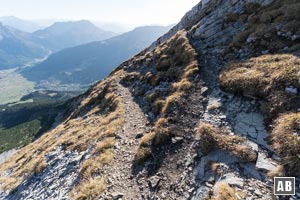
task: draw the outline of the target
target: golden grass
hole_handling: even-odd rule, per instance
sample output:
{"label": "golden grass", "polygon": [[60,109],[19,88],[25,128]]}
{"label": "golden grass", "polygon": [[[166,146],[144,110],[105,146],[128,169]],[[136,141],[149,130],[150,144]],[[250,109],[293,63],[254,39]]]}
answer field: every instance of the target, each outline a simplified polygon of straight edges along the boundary
{"label": "golden grass", "polygon": [[285,54],[279,55],[266,55],[255,58],[249,60],[244,62],[232,63],[221,73],[220,78],[221,83],[224,88],[229,91],[234,92],[241,92],[247,96],[251,96],[255,97],[265,95],[272,89],[284,89],[287,83],[297,86],[300,84],[298,83],[300,76],[299,71],[300,63],[300,59],[292,55]]}
{"label": "golden grass", "polygon": [[219,108],[223,105],[219,102],[216,102],[207,106],[208,111],[211,111]]}
{"label": "golden grass", "polygon": [[[176,112],[183,108],[182,107],[181,103],[185,95],[187,95],[191,90],[193,86],[192,81],[194,76],[198,73],[199,69],[196,52],[191,45],[184,31],[180,31],[170,39],[153,50],[153,51],[144,57],[152,60],[146,63],[134,63],[139,66],[148,65],[154,65],[155,71],[151,68],[145,68],[151,70],[143,73],[146,75],[140,75],[140,81],[151,85],[153,88],[157,86],[162,82],[167,82],[171,85],[167,88],[168,92],[161,92],[153,89],[152,92],[146,95],[146,99],[150,106],[152,111],[155,115],[159,116],[151,133],[146,135],[141,139],[140,146],[136,154],[136,162],[139,163],[143,162],[147,158],[153,154],[152,150],[154,146],[159,146],[168,143],[172,135],[170,128],[169,116],[174,115],[174,111]],[[138,87],[134,89],[138,92]],[[141,62],[143,60],[137,59]]]}
{"label": "golden grass", "polygon": [[85,94],[83,99],[79,101],[78,105],[73,105],[75,110],[66,121],[52,130],[46,133],[40,138],[21,150],[9,160],[0,165],[0,175],[4,173],[7,169],[12,169],[13,173],[10,177],[1,178],[1,188],[7,190],[14,190],[22,181],[36,173],[40,172],[48,166],[45,160],[45,155],[50,152],[61,146],[66,151],[77,151],[81,152],[85,151],[90,147],[95,145],[90,158],[81,163],[81,174],[85,181],[80,182],[77,189],[84,187],[88,183],[89,187],[92,187],[92,183],[97,183],[95,177],[99,176],[101,168],[112,160],[113,156],[114,137],[117,130],[123,126],[125,111],[123,101],[116,92],[116,80],[112,77],[97,84]]}
{"label": "golden grass", "polygon": [[284,177],[285,175],[285,171],[284,166],[280,165],[278,166],[267,173],[267,175],[269,178],[280,177]]}
{"label": "golden grass", "polygon": [[212,197],[208,199],[213,200],[236,200],[241,199],[242,194],[233,188],[228,185],[229,184],[223,183],[219,183],[214,187],[216,188],[214,192]]}
{"label": "golden grass", "polygon": [[105,180],[102,178],[95,178],[82,182],[84,183],[79,186],[77,186],[75,190],[78,192],[73,192],[77,195],[74,195],[74,199],[77,200],[93,200],[97,198],[105,189]]}
{"label": "golden grass", "polygon": [[217,128],[207,123],[203,123],[198,127],[197,132],[197,138],[201,138],[200,143],[200,147],[202,152],[206,154],[210,152],[215,149],[222,149],[228,151],[233,155],[239,158],[243,161],[248,162],[256,161],[257,157],[257,155],[255,151],[250,148],[252,147],[247,146],[244,139],[238,136],[234,135],[230,135],[225,131]]}
{"label": "golden grass", "polygon": [[300,172],[299,166],[300,166],[300,113],[292,113],[290,114],[285,114],[281,116],[277,119],[275,123],[274,128],[271,134],[271,140],[272,146],[277,153],[282,157],[284,161],[283,163],[287,170],[290,175],[299,176]]}
{"label": "golden grass", "polygon": [[181,99],[184,93],[180,92],[176,92],[166,98],[165,103],[162,109],[162,113],[166,115],[171,113],[173,111],[177,109],[175,108],[179,106],[178,104],[180,103],[180,99]]}
{"label": "golden grass", "polygon": [[266,115],[271,118],[275,118],[278,113],[283,112],[289,108],[293,109],[297,96],[293,96],[285,92],[286,86],[291,86],[300,89],[300,83],[299,85],[300,75],[299,71],[300,65],[300,59],[292,55],[284,54],[277,54],[273,55],[267,55],[261,56],[242,62],[230,63],[225,70],[222,71],[219,77],[222,88],[229,92],[235,93],[254,98],[262,98],[269,102],[266,106]]}
{"label": "golden grass", "polygon": [[[257,4],[250,3],[245,6],[244,13],[240,14],[239,18],[243,23],[247,24],[246,30],[240,33],[235,36],[231,47],[235,47],[244,48],[248,45],[246,41],[248,37],[257,38],[257,40],[248,48],[254,48],[254,51],[266,49],[268,49],[272,52],[280,51],[286,46],[290,47],[294,46],[294,42],[283,37],[278,36],[276,28],[278,24],[282,24],[282,30],[289,32],[293,35],[294,34],[298,34],[300,29],[300,16],[296,13],[300,13],[300,2],[297,0],[276,0],[267,6],[261,6]],[[236,21],[236,14],[229,14],[225,18],[226,22],[232,22]],[[300,49],[297,49],[298,52]]]}
{"label": "golden grass", "polygon": [[188,90],[192,87],[192,83],[187,79],[185,78],[183,79],[179,82],[173,83],[172,86],[172,90],[177,91],[186,91]]}
{"label": "golden grass", "polygon": [[153,140],[155,136],[155,133],[153,132],[149,133],[148,133],[143,136],[140,141],[140,145],[138,150],[135,156],[134,161],[135,164],[140,164],[142,163],[148,158],[152,155],[152,148],[151,150]]}

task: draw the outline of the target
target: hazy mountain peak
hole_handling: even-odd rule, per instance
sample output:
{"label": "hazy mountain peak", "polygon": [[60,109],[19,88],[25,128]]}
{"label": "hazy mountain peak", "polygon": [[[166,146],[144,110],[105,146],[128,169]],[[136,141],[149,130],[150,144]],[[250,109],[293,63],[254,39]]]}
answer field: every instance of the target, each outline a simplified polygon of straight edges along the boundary
{"label": "hazy mountain peak", "polygon": [[4,17],[0,17],[0,22],[1,22],[5,25],[7,25],[23,31],[26,32],[33,32],[41,28],[42,27],[28,20],[24,20],[16,17],[14,16],[2,16]]}
{"label": "hazy mountain peak", "polygon": [[82,20],[78,21],[57,22],[50,26],[44,29],[34,32],[33,35],[37,38],[37,42],[42,44],[47,47],[49,47],[55,51],[74,46],[79,45],[90,42],[103,40],[112,37],[116,35],[115,33],[109,31],[105,31],[95,26],[94,24],[87,20]]}
{"label": "hazy mountain peak", "polygon": [[[62,83],[72,84],[73,83],[86,85],[103,78],[109,74],[116,65],[129,58],[149,45],[162,34],[166,33],[169,29],[169,27],[155,26],[148,26],[144,27],[140,27],[128,32],[100,42],[93,42],[65,49],[55,53],[43,62],[23,72],[24,75],[30,80],[37,81],[48,80],[56,80]],[[64,61],[68,59],[68,63]]]}
{"label": "hazy mountain peak", "polygon": [[30,38],[30,34],[0,23],[0,33],[1,37],[0,44],[0,69],[12,68],[19,67],[34,59],[43,57],[48,53],[45,49],[39,45],[35,44]]}

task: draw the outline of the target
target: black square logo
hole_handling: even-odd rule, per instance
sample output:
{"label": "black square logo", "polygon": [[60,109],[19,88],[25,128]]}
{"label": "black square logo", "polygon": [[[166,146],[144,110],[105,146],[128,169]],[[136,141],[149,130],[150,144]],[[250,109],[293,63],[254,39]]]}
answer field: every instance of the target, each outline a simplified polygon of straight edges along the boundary
{"label": "black square logo", "polygon": [[275,177],[274,180],[274,195],[284,195],[288,196],[291,195],[295,195],[295,177]]}

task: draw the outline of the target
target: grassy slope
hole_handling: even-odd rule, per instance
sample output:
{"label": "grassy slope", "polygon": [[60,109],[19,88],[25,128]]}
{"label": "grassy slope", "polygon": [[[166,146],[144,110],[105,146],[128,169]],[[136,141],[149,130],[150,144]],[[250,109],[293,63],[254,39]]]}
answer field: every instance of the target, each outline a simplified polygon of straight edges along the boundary
{"label": "grassy slope", "polygon": [[[300,89],[299,81],[300,77],[300,61],[299,57],[300,49],[300,39],[294,36],[299,33],[300,27],[299,19],[300,3],[298,0],[276,0],[270,6],[264,7],[257,6],[256,4],[249,4],[249,8],[256,8],[256,12],[253,16],[247,13],[243,13],[237,20],[243,19],[247,25],[246,29],[235,37],[228,50],[233,54],[242,49],[250,52],[248,56],[249,59],[243,62],[230,59],[233,56],[227,56],[229,63],[226,69],[223,70],[220,75],[220,80],[222,88],[227,91],[260,100],[262,111],[265,115],[267,125],[271,125],[271,138],[270,143],[274,149],[283,159],[282,163],[285,168],[287,174],[293,176],[299,176],[300,154],[299,129],[300,119],[298,112],[300,106],[299,101],[300,97],[299,93]],[[287,91],[287,88],[293,88],[296,92],[292,93]],[[267,55],[261,55],[263,50],[267,50]]]}

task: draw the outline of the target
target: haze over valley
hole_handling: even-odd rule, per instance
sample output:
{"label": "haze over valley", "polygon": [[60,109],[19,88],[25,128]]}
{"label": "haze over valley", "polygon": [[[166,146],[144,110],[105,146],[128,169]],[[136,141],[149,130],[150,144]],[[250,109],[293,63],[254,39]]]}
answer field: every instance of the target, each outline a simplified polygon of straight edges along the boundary
{"label": "haze over valley", "polygon": [[[56,119],[57,115],[62,109],[62,105],[70,99],[85,92],[95,82],[105,78],[118,64],[133,56],[148,46],[160,36],[169,30],[172,26],[145,26],[135,27],[120,23],[104,22],[95,21],[95,24],[88,20],[27,20],[12,16],[2,16],[0,20],[0,132],[0,153],[20,147],[28,144],[43,132],[49,129]],[[108,31],[99,25],[103,25]]]}
{"label": "haze over valley", "polygon": [[[32,24],[27,21],[11,17],[2,17],[0,20],[0,69],[1,81],[9,83],[9,87],[4,86],[3,91],[0,95],[3,98],[10,99],[13,103],[24,95],[37,89],[73,91],[82,91],[95,81],[103,78],[119,63],[129,58],[144,48],[151,44],[151,42],[167,31],[171,27],[155,26],[141,27],[120,35],[116,33],[99,28],[92,23],[86,20],[62,22],[56,22],[50,26],[30,33],[24,31]],[[22,31],[10,26],[1,24],[1,19],[6,24],[14,25],[24,30]],[[6,99],[1,104],[10,102]],[[8,91],[11,95],[7,96]],[[12,79],[16,80],[11,82]]]}

